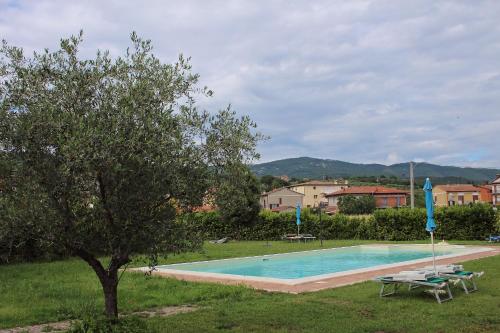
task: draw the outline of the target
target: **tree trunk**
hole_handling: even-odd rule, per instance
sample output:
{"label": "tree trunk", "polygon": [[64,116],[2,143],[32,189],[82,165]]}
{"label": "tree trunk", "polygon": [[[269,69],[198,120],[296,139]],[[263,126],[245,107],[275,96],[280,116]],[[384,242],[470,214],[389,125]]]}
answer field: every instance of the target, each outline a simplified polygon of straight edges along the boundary
{"label": "tree trunk", "polygon": [[104,293],[105,305],[105,309],[106,315],[110,318],[118,318],[118,308],[117,287],[118,285],[117,272],[114,272],[114,274],[109,274],[115,277],[108,276],[103,280],[105,281],[101,281]]}
{"label": "tree trunk", "polygon": [[113,255],[110,263],[107,269],[103,267],[101,262],[88,252],[82,249],[77,249],[73,252],[83,259],[92,267],[98,277],[103,289],[105,304],[105,309],[106,315],[110,318],[118,318],[118,300],[117,289],[119,280],[118,275],[118,269],[130,261],[128,254],[117,255]]}

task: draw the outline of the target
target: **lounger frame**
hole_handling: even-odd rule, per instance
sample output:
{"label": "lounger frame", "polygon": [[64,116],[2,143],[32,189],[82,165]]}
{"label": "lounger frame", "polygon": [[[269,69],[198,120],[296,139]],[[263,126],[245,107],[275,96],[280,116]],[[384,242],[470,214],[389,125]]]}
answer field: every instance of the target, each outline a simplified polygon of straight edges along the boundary
{"label": "lounger frame", "polygon": [[[439,304],[446,301],[452,300],[453,298],[448,282],[436,283],[432,283],[424,281],[410,280],[397,280],[375,279],[382,284],[379,294],[380,297],[384,297],[392,295],[396,293],[400,285],[408,284],[408,290],[415,289],[421,287],[431,287],[431,292],[434,296]],[[447,294],[447,297],[441,299],[440,292],[441,290],[445,290]],[[386,287],[390,287],[388,286],[392,286],[392,290],[386,292]]]}
{"label": "lounger frame", "polygon": [[[438,273],[438,275],[444,277],[452,279],[457,279],[459,280],[463,290],[467,294],[478,290],[477,286],[474,280],[474,276],[473,273],[469,275],[459,275],[451,273]],[[467,286],[467,281],[469,284],[469,286]]]}

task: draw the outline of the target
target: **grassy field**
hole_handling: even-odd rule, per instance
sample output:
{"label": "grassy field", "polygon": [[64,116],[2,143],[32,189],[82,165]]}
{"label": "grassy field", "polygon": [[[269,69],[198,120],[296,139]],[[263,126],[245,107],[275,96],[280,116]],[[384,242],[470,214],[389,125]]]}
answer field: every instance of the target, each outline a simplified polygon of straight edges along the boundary
{"label": "grassy field", "polygon": [[[398,296],[382,299],[378,297],[378,285],[372,282],[317,292],[294,295],[256,291],[245,287],[185,282],[125,272],[119,287],[119,311],[128,312],[162,306],[188,304],[197,305],[201,308],[195,312],[168,317],[148,319],[151,332],[216,332],[223,331],[246,332],[252,331],[267,332],[500,332],[500,256],[465,263],[466,269],[486,271],[479,283],[480,292],[467,295],[457,289],[454,293],[455,300],[439,305],[429,296],[418,291],[404,292]],[[77,318],[83,311],[96,311],[102,309],[102,293],[95,274],[81,260],[72,259],[64,261],[0,266],[0,328]],[[162,259],[166,263],[203,260],[305,250],[319,248],[319,242],[304,244],[292,244],[280,242],[270,242],[270,246],[266,246],[266,242],[232,242],[224,245],[206,244],[203,253],[189,253]],[[326,241],[324,247],[344,246],[375,242],[371,241]],[[487,244],[484,242],[467,242],[477,244]],[[137,260],[135,266],[144,264]]]}

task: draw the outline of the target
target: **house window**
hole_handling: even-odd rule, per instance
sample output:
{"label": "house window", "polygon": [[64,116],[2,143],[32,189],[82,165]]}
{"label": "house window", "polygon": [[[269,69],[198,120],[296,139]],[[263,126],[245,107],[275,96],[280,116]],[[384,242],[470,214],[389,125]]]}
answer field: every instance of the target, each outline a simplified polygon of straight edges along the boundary
{"label": "house window", "polygon": [[459,205],[463,205],[464,203],[464,195],[458,195],[458,203]]}
{"label": "house window", "polygon": [[316,190],[316,186],[313,186],[313,190]]}
{"label": "house window", "polygon": [[399,207],[400,207],[401,203],[400,205],[400,199],[402,198],[398,197],[396,199],[396,206]]}
{"label": "house window", "polygon": [[382,200],[382,207],[387,207],[388,203],[388,199],[387,197],[383,197]]}
{"label": "house window", "polygon": [[279,198],[279,203],[281,206],[282,202],[282,198]]}
{"label": "house window", "polygon": [[474,204],[475,202],[479,201],[479,196],[476,194],[474,194],[473,196],[473,200]]}
{"label": "house window", "polygon": [[318,196],[316,195],[314,195],[314,199],[317,199]]}

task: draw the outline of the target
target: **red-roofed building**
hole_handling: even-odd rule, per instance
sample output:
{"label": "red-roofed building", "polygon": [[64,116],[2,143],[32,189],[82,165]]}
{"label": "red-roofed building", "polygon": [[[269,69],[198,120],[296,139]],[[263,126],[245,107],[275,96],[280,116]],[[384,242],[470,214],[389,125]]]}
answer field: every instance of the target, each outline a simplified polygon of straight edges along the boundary
{"label": "red-roofed building", "polygon": [[492,201],[493,205],[498,206],[500,206],[500,174],[498,174],[497,173],[496,178],[492,183]]}
{"label": "red-roofed building", "polygon": [[351,195],[357,197],[368,195],[375,197],[375,203],[377,208],[388,208],[401,207],[406,205],[406,199],[408,192],[403,190],[379,186],[351,186],[353,187],[344,188],[335,192],[326,194],[325,196],[328,200],[328,207],[338,207],[338,199],[343,196]]}

